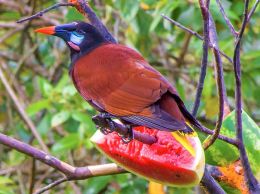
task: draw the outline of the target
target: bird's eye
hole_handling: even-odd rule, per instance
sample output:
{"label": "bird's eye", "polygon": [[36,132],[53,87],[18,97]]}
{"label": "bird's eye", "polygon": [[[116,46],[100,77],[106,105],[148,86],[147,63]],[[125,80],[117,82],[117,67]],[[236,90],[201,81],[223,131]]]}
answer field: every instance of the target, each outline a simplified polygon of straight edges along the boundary
{"label": "bird's eye", "polygon": [[80,34],[77,32],[72,32],[70,37],[70,41],[77,45],[81,44],[84,39],[84,35]]}
{"label": "bird's eye", "polygon": [[86,35],[85,31],[81,30],[76,31],[80,34],[84,35],[85,33]]}

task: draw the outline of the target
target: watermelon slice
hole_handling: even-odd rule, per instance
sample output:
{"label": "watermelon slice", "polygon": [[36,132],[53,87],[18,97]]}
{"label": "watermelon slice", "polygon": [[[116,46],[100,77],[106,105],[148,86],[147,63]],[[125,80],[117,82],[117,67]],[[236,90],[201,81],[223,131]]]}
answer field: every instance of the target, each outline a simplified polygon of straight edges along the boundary
{"label": "watermelon slice", "polygon": [[150,135],[157,138],[157,142],[151,145],[145,144],[136,140],[133,140],[127,144],[123,143],[120,137],[115,132],[105,135],[98,131],[92,136],[91,141],[95,143],[96,147],[109,158],[116,163],[132,173],[153,181],[172,186],[185,187],[193,186],[199,184],[203,174],[205,165],[205,161],[204,152],[199,139],[196,134],[190,135],[184,135],[178,132],[171,132],[161,131],[154,129],[150,129],[143,127],[137,127],[133,129]]}

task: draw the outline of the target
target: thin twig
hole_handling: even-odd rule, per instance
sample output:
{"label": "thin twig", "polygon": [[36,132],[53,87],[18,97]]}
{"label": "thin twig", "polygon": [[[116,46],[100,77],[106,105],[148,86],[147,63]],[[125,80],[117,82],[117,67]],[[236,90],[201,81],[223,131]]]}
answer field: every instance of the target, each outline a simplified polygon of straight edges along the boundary
{"label": "thin twig", "polygon": [[227,16],[223,7],[220,0],[216,0],[217,3],[219,7],[221,13],[226,23],[234,37],[237,37],[238,34],[234,28],[231,22]]}
{"label": "thin twig", "polygon": [[68,164],[51,155],[40,150],[30,145],[0,133],[0,144],[2,144],[14,149],[18,151],[34,158],[57,170],[62,173],[70,180],[77,180],[86,179],[90,177],[105,175],[112,174],[116,174],[126,172],[126,171],[117,165],[112,163],[110,164],[97,165],[81,167],[75,167]]}
{"label": "thin twig", "polygon": [[242,117],[242,104],[241,83],[241,71],[240,54],[241,42],[246,25],[247,24],[249,0],[245,0],[243,17],[242,26],[240,30],[239,35],[237,38],[235,48],[233,60],[234,62],[234,66],[235,82],[236,86],[235,91],[235,97],[236,105],[235,109],[236,113],[236,129],[237,127],[236,136],[239,146],[240,156],[241,162],[245,172],[245,178],[246,178],[249,189],[249,191],[256,191],[258,186],[259,191],[260,189],[258,183],[256,179],[253,174],[247,155],[243,139]]}
{"label": "thin twig", "polygon": [[210,174],[208,170],[207,169],[206,167],[204,173],[204,174],[200,183],[200,184],[205,191],[206,193],[217,194],[226,194],[226,193],[214,179]]}
{"label": "thin twig", "polygon": [[29,17],[27,17],[23,19],[18,20],[17,23],[22,23],[26,21],[41,17],[44,14],[54,9],[57,9],[58,7],[65,6],[74,6],[74,4],[72,3],[58,3],[54,5],[39,12]]}
{"label": "thin twig", "polygon": [[257,7],[260,2],[260,0],[256,0],[256,1],[253,6],[251,10],[248,15],[247,20],[247,24],[249,22]]}
{"label": "thin twig", "polygon": [[13,102],[16,106],[18,111],[25,122],[33,134],[34,136],[37,140],[42,148],[45,152],[48,152],[48,149],[41,137],[37,131],[37,130],[31,119],[29,117],[25,111],[23,106],[20,103],[18,98],[9,84],[5,76],[4,75],[1,65],[0,66],[0,78],[3,84],[11,98]]}
{"label": "thin twig", "polygon": [[[174,20],[163,14],[161,14],[162,17],[178,27],[187,32],[193,35],[201,40],[203,40],[203,37],[196,32],[184,26],[178,22]],[[223,51],[219,50],[220,54],[224,57],[231,63],[233,63],[232,59],[226,55]],[[210,43],[209,44],[209,45],[212,49],[213,45]]]}
{"label": "thin twig", "polygon": [[226,89],[225,87],[223,71],[223,66],[219,51],[218,50],[218,41],[216,29],[214,21],[211,15],[210,10],[209,13],[209,37],[214,46],[212,50],[214,55],[215,61],[215,69],[217,85],[218,92],[219,106],[218,119],[215,127],[214,134],[208,138],[204,141],[203,146],[205,150],[208,148],[215,142],[219,135],[223,120],[224,116],[229,114],[228,113],[230,112],[229,105],[227,99]]}
{"label": "thin twig", "polygon": [[218,181],[222,182],[234,188],[238,189],[241,193],[245,193],[245,194],[249,193],[246,184],[244,175],[244,171],[241,165],[241,161],[239,160],[232,163],[227,166],[218,166],[206,165],[207,170],[209,171],[212,177]]}
{"label": "thin twig", "polygon": [[30,181],[29,184],[29,194],[32,194],[34,189],[35,181],[36,164],[36,162],[35,158],[32,158],[31,167]]}
{"label": "thin twig", "polygon": [[[226,136],[220,134],[218,135],[218,139],[219,139],[228,143],[237,147],[238,147],[238,145],[236,139],[230,138]],[[205,127],[204,126],[202,130],[201,128],[201,131],[207,134],[213,135],[214,133],[214,131],[209,129]]]}
{"label": "thin twig", "polygon": [[217,76],[217,84],[219,100],[219,108],[218,119],[215,127],[214,134],[204,141],[203,146],[204,150],[205,150],[211,146],[217,139],[220,133],[220,130],[222,125],[224,113],[224,92],[223,88],[224,86],[223,69],[221,59],[219,53],[216,49],[213,49],[214,56],[215,58],[217,73],[216,78]]}
{"label": "thin twig", "polygon": [[[213,47],[212,46],[213,51],[213,53],[215,49],[216,58],[217,56],[219,63],[222,73],[223,71],[223,66],[219,51],[218,38],[218,37],[214,20],[210,12],[209,15],[209,32],[210,42],[212,43]],[[228,115],[230,112],[230,108],[227,96],[227,93],[224,81],[223,73],[222,75],[222,86],[221,86],[223,91],[224,105],[224,117]],[[218,75],[216,63],[215,64],[215,74]]]}
{"label": "thin twig", "polygon": [[164,14],[161,14],[162,17],[170,22],[176,26],[180,28],[185,31],[186,31],[195,36],[201,40],[203,40],[203,36],[202,36],[196,32],[184,26],[178,22],[170,18]]}
{"label": "thin twig", "polygon": [[49,190],[54,187],[64,182],[68,181],[68,178],[66,177],[62,177],[64,178],[59,179],[48,185],[42,188],[36,192],[34,193],[37,194],[41,194],[48,190]]}
{"label": "thin twig", "polygon": [[204,79],[205,81],[207,67],[208,61],[208,57],[209,41],[210,43],[209,36],[209,5],[210,1],[209,0],[205,1],[207,2],[206,5],[200,0],[199,0],[202,16],[204,24],[203,33],[204,38],[203,41],[203,54],[201,62],[201,70],[199,80],[197,87],[195,100],[193,105],[192,114],[195,117],[199,108],[201,97],[204,85]]}

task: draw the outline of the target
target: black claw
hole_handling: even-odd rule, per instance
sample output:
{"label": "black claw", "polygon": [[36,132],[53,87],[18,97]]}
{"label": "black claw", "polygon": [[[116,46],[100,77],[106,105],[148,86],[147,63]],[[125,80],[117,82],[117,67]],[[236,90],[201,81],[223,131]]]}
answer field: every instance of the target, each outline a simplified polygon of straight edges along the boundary
{"label": "black claw", "polygon": [[99,130],[105,135],[106,135],[113,132],[114,131],[107,128],[99,127]]}
{"label": "black claw", "polygon": [[122,143],[126,143],[126,144],[133,140],[134,137],[132,127],[131,126],[127,126],[127,130],[128,130],[126,134],[125,135],[117,134],[122,138],[120,139],[124,142]]}
{"label": "black claw", "polygon": [[106,135],[113,132],[115,130],[115,126],[113,121],[111,119],[111,115],[108,113],[101,113],[98,115],[96,115],[92,117],[93,122],[94,122],[99,130],[105,135]]}

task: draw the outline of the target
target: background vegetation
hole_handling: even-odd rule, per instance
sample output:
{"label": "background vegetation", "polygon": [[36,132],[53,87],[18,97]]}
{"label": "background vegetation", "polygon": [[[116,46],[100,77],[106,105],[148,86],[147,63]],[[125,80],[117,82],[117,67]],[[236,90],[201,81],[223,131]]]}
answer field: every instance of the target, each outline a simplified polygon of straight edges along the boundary
{"label": "background vegetation", "polygon": [[[0,63],[9,83],[19,97],[19,101],[35,124],[39,133],[52,154],[65,161],[76,166],[104,163],[108,160],[94,148],[89,139],[96,129],[91,120],[91,116],[97,114],[77,93],[68,75],[69,53],[64,42],[54,37],[48,37],[33,33],[34,28],[79,20],[86,20],[73,8],[63,8],[49,13],[40,19],[19,25],[14,22],[24,16],[28,15],[54,4],[59,1],[13,0],[0,0]],[[202,17],[196,0],[183,1],[153,0],[94,0],[89,3],[120,43],[137,49],[152,65],[166,76],[176,87],[188,108],[191,109],[195,96],[196,87],[199,75],[202,52],[202,41],[181,30],[162,18],[159,14],[163,13],[202,35]],[[242,85],[244,109],[253,120],[260,124],[260,105],[259,101],[260,89],[260,11],[258,7],[245,33],[242,51]],[[145,193],[147,189],[147,181],[130,174],[100,177],[68,184],[63,184],[51,192],[55,193],[100,193]],[[0,146],[0,193],[28,193],[30,185],[31,169],[35,161],[28,157],[6,147]],[[0,131],[37,147],[38,143],[19,114],[4,87],[0,83]],[[218,103],[212,58],[210,54],[210,60],[198,118],[212,129],[218,113]],[[215,1],[212,0],[210,8],[217,26],[220,47],[228,56],[232,57],[234,46],[233,38],[220,13]],[[222,0],[227,14],[236,29],[240,28],[243,6],[243,1]],[[60,175],[41,163],[36,162],[37,173],[35,189],[51,182]],[[230,105],[234,107],[234,78],[232,64],[223,58],[225,81]],[[227,161],[236,160],[237,154],[219,153],[214,146],[207,153],[207,162],[213,164],[223,164]],[[260,151],[260,142],[256,140],[251,146]],[[257,162],[253,167],[254,172],[260,171]],[[259,133],[258,126],[253,126],[256,130],[256,138]],[[225,155],[225,161],[219,159]],[[187,189],[187,193],[195,193]],[[224,127],[230,127],[227,122]]]}

